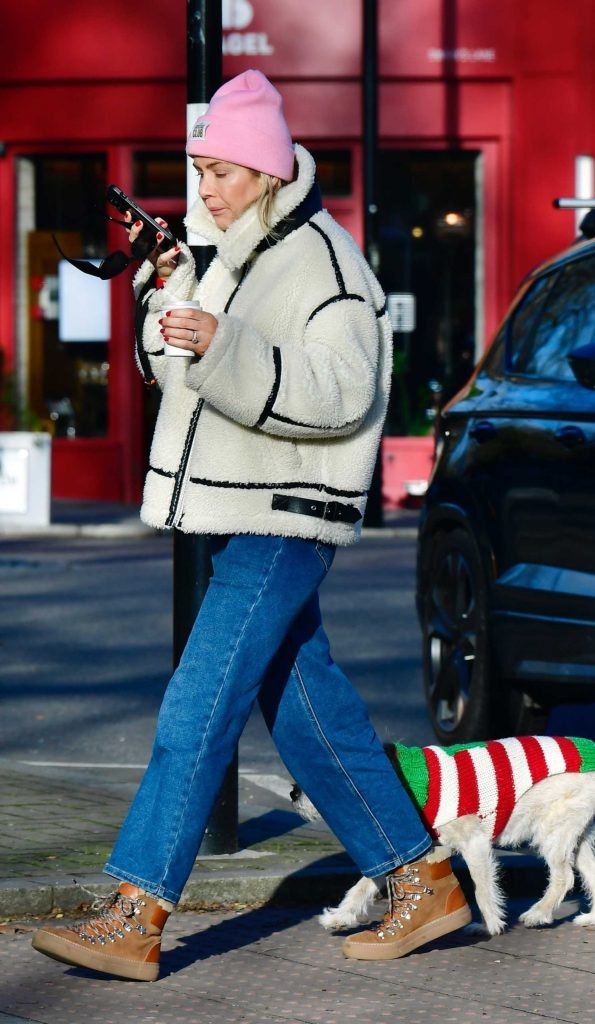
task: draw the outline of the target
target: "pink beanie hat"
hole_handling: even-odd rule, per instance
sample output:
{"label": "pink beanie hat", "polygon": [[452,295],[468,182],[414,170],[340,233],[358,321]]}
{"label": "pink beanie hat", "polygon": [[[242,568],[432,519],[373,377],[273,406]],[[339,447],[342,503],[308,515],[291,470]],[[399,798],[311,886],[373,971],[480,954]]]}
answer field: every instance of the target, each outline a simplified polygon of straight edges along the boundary
{"label": "pink beanie hat", "polygon": [[292,181],[295,155],[290,133],[283,114],[282,96],[259,70],[247,70],[223,85],[215,92],[205,113],[198,118],[188,138],[186,154],[225,160],[279,177],[285,181]]}

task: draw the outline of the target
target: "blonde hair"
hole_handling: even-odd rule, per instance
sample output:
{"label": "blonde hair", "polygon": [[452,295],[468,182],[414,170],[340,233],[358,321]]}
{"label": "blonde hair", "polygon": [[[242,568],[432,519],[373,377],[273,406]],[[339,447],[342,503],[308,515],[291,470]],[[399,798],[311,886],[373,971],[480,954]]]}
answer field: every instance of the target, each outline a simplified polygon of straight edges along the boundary
{"label": "blonde hair", "polygon": [[277,193],[284,183],[281,179],[264,172],[260,172],[261,186],[261,191],[259,196],[256,201],[257,211],[260,224],[267,233],[271,232],[274,202]]}

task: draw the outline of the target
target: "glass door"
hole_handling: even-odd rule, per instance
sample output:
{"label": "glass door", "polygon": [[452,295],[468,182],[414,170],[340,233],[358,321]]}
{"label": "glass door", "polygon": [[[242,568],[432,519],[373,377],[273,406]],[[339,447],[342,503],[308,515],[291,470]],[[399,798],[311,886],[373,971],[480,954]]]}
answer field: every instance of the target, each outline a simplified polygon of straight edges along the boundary
{"label": "glass door", "polygon": [[386,430],[389,435],[426,434],[430,425],[427,409],[450,398],[466,381],[475,362],[476,278],[478,224],[476,190],[477,151],[450,151],[382,149],[379,154],[378,169],[379,239],[380,257],[379,278],[386,293],[395,297],[396,308],[407,309],[409,325],[395,319],[394,380]]}

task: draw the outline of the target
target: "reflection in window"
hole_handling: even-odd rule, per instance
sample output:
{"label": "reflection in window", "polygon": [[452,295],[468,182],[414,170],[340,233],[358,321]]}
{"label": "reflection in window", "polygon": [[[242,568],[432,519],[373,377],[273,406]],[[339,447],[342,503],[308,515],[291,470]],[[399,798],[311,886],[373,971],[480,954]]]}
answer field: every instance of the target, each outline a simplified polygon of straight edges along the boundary
{"label": "reflection in window", "polygon": [[329,197],[349,196],[352,192],[352,155],[350,149],[312,149],[311,152],[315,160],[317,178],[323,195]]}
{"label": "reflection in window", "polygon": [[548,379],[575,381],[574,375],[568,362],[568,356],[572,350],[579,346],[592,343],[595,338],[595,256],[566,266],[556,277],[527,332],[522,334],[522,325],[514,323],[512,340],[513,354],[512,367],[516,373]]}
{"label": "reflection in window", "polygon": [[177,150],[175,152],[159,151],[136,151],[133,156],[133,196],[138,197],[161,197],[186,198],[186,181],[188,158]]}

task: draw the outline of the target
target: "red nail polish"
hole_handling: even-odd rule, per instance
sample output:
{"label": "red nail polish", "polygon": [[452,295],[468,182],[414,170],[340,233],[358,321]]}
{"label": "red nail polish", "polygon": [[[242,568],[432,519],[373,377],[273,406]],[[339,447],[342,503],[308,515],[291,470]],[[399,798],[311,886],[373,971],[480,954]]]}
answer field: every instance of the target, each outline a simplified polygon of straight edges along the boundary
{"label": "red nail polish", "polygon": [[166,311],[166,314],[165,314],[168,318],[171,314],[171,311]]}
{"label": "red nail polish", "polygon": [[174,251],[178,252],[179,250],[180,252],[180,246],[176,246]]}
{"label": "red nail polish", "polygon": [[137,220],[134,225],[134,227],[140,227],[142,226],[142,222],[141,220]]}
{"label": "red nail polish", "polygon": [[160,333],[163,334],[165,333],[165,329],[164,328],[160,328]]}

